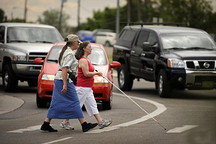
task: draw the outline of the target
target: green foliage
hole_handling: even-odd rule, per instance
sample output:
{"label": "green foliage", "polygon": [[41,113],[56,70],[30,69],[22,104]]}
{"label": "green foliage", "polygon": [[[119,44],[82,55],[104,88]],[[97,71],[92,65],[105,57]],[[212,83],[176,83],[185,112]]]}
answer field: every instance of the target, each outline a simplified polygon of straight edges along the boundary
{"label": "green foliage", "polygon": [[205,30],[207,29],[207,25],[210,19],[212,12],[212,8],[209,1],[203,0],[160,0],[161,4],[159,6],[159,16],[163,18],[163,20],[167,22],[167,21],[172,22],[189,24],[187,25],[190,27],[200,28]]}
{"label": "green foliage", "polygon": [[[16,18],[8,20],[5,22],[10,22],[23,23],[25,22],[24,19],[19,18]],[[28,23],[29,23],[29,22],[28,21]]]}
{"label": "green foliage", "polygon": [[115,30],[116,14],[116,8],[110,8],[106,7],[103,12],[99,10],[98,11],[94,11],[93,18],[89,18],[87,19],[87,23],[82,23],[81,25],[81,29],[90,30],[99,29],[101,28],[106,29],[110,29]]}
{"label": "green foliage", "polygon": [[5,13],[0,7],[0,23],[5,21],[6,19]]}
{"label": "green foliage", "polygon": [[[140,0],[141,16],[141,22],[152,22],[154,17],[163,19],[163,22],[173,22],[177,23],[186,24],[190,27],[199,28],[207,31],[208,32],[216,32],[216,26],[215,28],[216,18],[216,13],[213,13],[211,5],[208,0]],[[93,18],[88,18],[86,23],[81,23],[81,29],[92,30],[101,28],[106,29],[111,29],[115,32],[116,14],[116,8],[110,8],[106,7],[103,11],[94,11]],[[131,7],[131,22],[138,22],[138,16],[137,0],[132,0]],[[128,9],[127,5],[120,7],[120,23],[127,23],[127,9]],[[119,29],[122,29],[126,24],[121,24]]]}

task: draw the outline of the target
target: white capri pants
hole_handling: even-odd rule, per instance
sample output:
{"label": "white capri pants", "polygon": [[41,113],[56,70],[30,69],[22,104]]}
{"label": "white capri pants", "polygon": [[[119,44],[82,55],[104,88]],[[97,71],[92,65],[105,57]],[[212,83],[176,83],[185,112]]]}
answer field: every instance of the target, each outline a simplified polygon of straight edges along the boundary
{"label": "white capri pants", "polygon": [[92,116],[96,114],[99,114],[99,112],[97,108],[97,104],[94,97],[92,88],[88,87],[75,87],[76,89],[77,94],[80,102],[80,106],[82,109],[83,103],[89,116]]}

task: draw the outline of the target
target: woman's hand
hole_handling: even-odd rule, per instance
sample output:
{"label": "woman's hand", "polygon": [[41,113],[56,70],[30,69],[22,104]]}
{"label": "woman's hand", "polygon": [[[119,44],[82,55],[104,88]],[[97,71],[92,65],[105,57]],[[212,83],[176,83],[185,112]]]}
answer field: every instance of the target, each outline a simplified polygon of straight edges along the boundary
{"label": "woman's hand", "polygon": [[63,94],[67,92],[67,70],[68,68],[67,67],[63,67],[62,70],[63,86],[63,87],[61,91],[62,95]]}
{"label": "woman's hand", "polygon": [[63,94],[67,92],[67,85],[64,84],[62,89],[61,92]]}
{"label": "woman's hand", "polygon": [[96,72],[96,75],[100,76],[104,75],[100,72]]}

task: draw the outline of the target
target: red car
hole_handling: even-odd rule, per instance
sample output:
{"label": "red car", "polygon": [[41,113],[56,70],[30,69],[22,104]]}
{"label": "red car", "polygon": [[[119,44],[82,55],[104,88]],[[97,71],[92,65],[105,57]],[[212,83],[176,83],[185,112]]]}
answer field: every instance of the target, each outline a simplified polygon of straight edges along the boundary
{"label": "red car", "polygon": [[[44,61],[40,58],[37,58],[33,61],[38,64],[44,63],[40,73],[38,77],[38,86],[36,98],[36,102],[38,107],[45,107],[50,100],[51,100],[54,83],[54,79],[55,75],[59,68],[58,67],[58,60],[59,54],[62,48],[65,44],[63,41],[62,43],[58,43],[54,44],[52,48],[51,48]],[[103,76],[109,79],[112,83],[113,79],[113,69],[111,68],[116,68],[121,66],[122,65],[118,62],[113,61],[111,65],[109,62],[108,57],[105,50],[103,46],[99,44],[91,43],[92,48],[92,52],[89,56],[89,58],[91,62],[94,66],[96,70],[103,73]],[[112,90],[113,86],[104,78],[99,76],[95,76],[94,81],[93,90],[96,101],[102,103],[103,109],[111,109],[112,95]]]}

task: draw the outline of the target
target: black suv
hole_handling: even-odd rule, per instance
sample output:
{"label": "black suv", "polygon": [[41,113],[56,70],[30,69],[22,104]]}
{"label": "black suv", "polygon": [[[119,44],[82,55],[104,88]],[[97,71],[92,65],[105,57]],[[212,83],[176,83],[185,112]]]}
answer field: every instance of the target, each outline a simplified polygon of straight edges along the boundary
{"label": "black suv", "polygon": [[206,89],[216,89],[216,47],[215,43],[209,35],[205,31],[192,28],[169,26],[144,26],[126,26],[121,32],[113,51],[113,60],[120,62],[122,66],[118,70],[118,83],[121,90],[131,90],[133,84],[133,80],[142,78],[148,81],[156,82],[154,83],[160,97],[170,97],[174,89],[199,89],[197,90]]}

